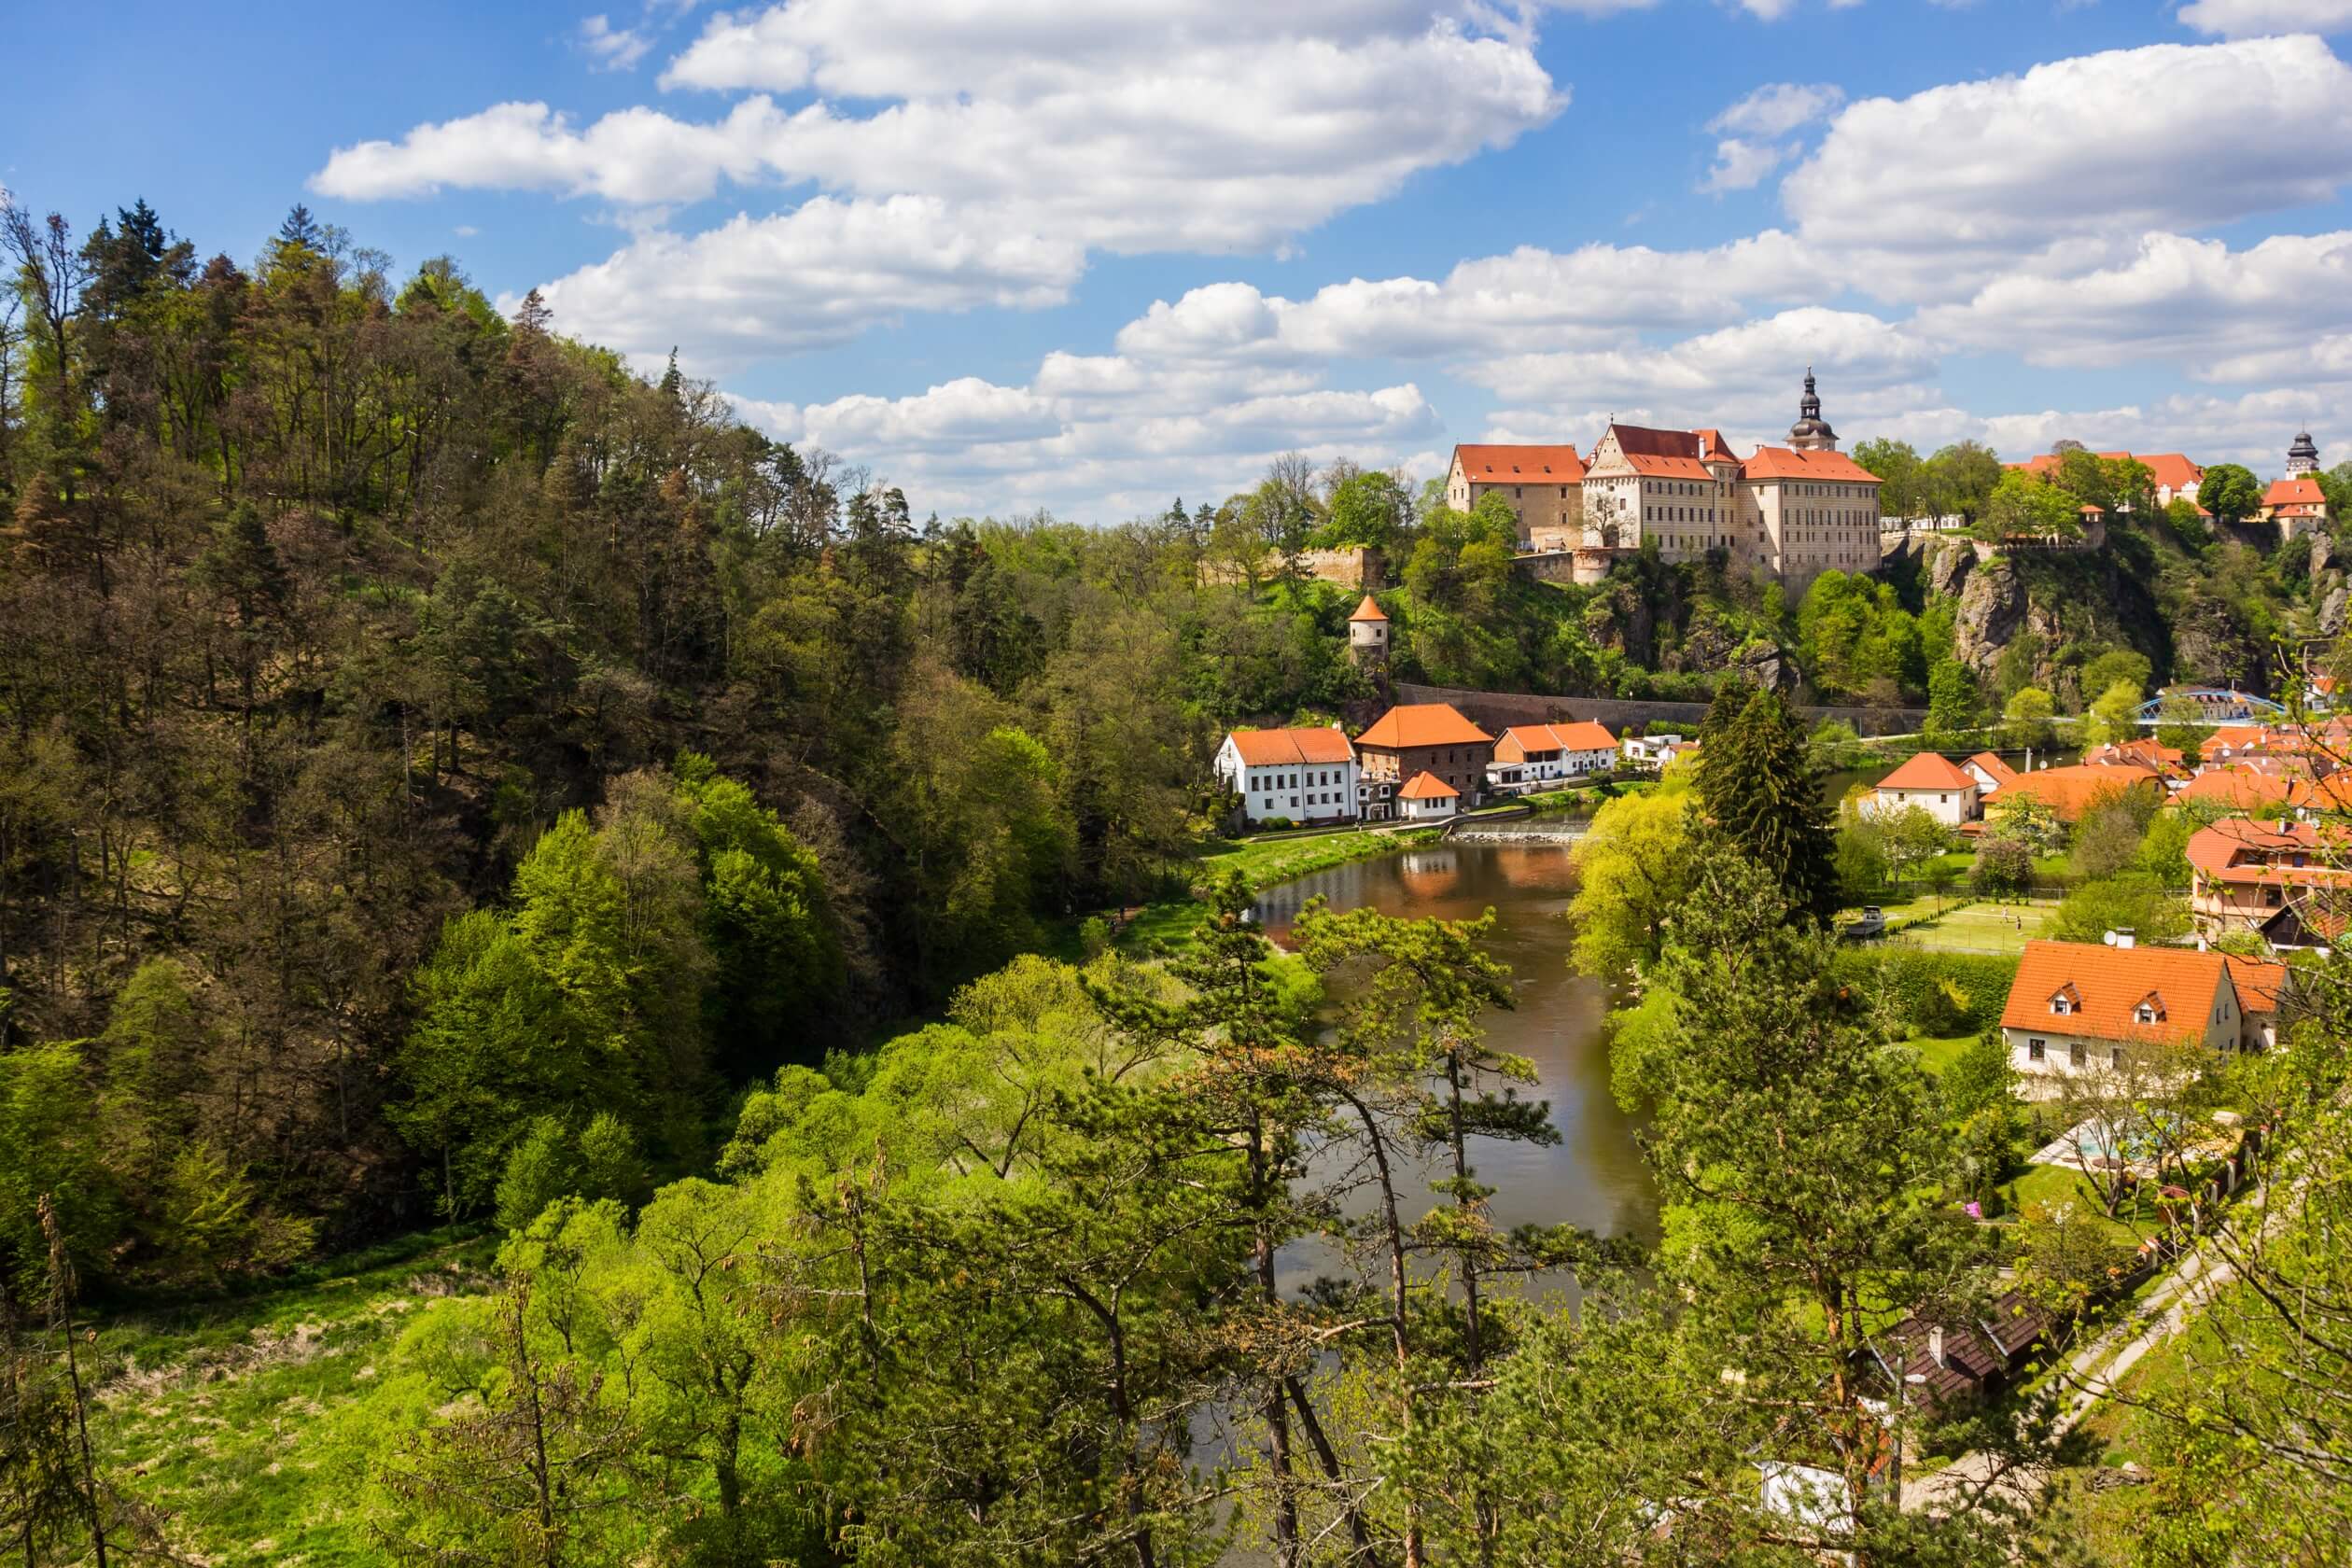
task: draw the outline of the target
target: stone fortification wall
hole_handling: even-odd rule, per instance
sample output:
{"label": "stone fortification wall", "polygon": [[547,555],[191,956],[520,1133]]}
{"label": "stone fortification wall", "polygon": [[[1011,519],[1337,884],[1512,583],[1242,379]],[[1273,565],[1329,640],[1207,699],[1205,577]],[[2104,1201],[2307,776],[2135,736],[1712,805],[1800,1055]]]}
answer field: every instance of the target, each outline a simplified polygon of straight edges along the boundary
{"label": "stone fortification wall", "polygon": [[[1495,693],[1397,682],[1393,691],[1397,704],[1449,703],[1491,733],[1514,724],[1591,719],[1617,733],[1637,722],[1651,732],[1695,734],[1706,712],[1706,704],[1519,693]],[[1845,721],[1863,735],[1913,733],[1925,720],[1925,709],[1848,707],[1804,707],[1798,709],[1810,725],[1827,718]]]}

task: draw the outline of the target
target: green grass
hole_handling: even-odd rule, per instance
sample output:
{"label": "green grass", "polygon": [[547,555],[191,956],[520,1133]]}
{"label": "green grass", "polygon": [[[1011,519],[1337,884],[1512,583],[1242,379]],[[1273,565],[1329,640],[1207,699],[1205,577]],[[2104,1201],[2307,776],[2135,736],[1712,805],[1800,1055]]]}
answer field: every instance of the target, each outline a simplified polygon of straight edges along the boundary
{"label": "green grass", "polygon": [[397,1336],[429,1299],[481,1289],[496,1241],[469,1232],[443,1230],[413,1236],[318,1266],[273,1288],[232,1296],[134,1305],[100,1317],[94,1355],[101,1376],[95,1436],[135,1496],[171,1515],[171,1535],[192,1560],[220,1564],[301,1561],[308,1565],[373,1563],[382,1556],[351,1511],[356,1463],[335,1441],[334,1417],[354,1405]]}
{"label": "green grass", "polygon": [[1997,903],[1971,899],[1964,894],[1939,900],[1929,895],[1900,903],[1881,905],[1888,919],[1891,937],[1912,945],[1937,949],[2019,954],[2028,941],[2040,934],[2058,906],[2055,899],[2037,898]]}
{"label": "green grass", "polygon": [[2106,1218],[2083,1177],[2070,1167],[2036,1164],[2008,1184],[2007,1190],[2012,1211],[2022,1213],[2026,1205],[2037,1203],[2054,1207],[2070,1202],[2093,1220],[2117,1242],[2135,1247],[2163,1226],[2154,1200],[2154,1183],[2139,1183],[2113,1219]]}
{"label": "green grass", "polygon": [[[1203,840],[1181,873],[1189,887],[1199,888],[1230,871],[1241,871],[1253,888],[1264,889],[1333,867],[1434,840],[1441,830],[1430,827],[1379,832],[1357,829],[1276,837],[1236,840],[1218,838]],[[1186,945],[1200,914],[1199,905],[1192,897],[1161,899],[1143,905],[1119,934],[1118,945],[1127,952],[1145,952]]]}
{"label": "green grass", "polygon": [[1921,1065],[1929,1074],[1939,1076],[1968,1047],[1976,1043],[1978,1036],[1973,1034],[1954,1037],[1929,1037],[1914,1038],[1904,1043],[1919,1053]]}

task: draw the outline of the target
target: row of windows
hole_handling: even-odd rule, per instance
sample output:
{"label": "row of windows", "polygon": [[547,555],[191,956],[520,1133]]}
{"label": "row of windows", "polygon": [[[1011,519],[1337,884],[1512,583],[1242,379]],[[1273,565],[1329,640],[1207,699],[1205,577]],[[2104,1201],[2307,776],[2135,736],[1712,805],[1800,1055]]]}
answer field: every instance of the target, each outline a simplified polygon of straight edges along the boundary
{"label": "row of windows", "polygon": [[[1301,788],[1301,776],[1297,774],[1284,774],[1268,777],[1254,773],[1248,776],[1247,788],[1253,790],[1287,790]],[[1309,786],[1319,786],[1343,782],[1341,776],[1337,770],[1320,770],[1305,775],[1305,783]]]}
{"label": "row of windows", "polygon": [[[2080,1069],[2087,1065],[2088,1051],[2084,1043],[2075,1042],[2068,1045],[2068,1060],[2071,1067]],[[2035,1038],[2027,1042],[2027,1055],[2030,1061],[2039,1063],[2048,1060],[2048,1048],[2046,1040]],[[2109,1048],[2109,1066],[2119,1069],[2123,1065],[2124,1052],[2122,1047],[2118,1046]]]}

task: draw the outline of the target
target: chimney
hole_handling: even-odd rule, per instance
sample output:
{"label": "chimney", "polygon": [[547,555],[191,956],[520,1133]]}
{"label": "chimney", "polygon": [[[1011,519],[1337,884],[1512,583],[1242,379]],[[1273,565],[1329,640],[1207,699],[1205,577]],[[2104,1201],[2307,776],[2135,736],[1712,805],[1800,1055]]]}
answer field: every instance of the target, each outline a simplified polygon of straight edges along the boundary
{"label": "chimney", "polygon": [[1947,1366],[1944,1349],[1944,1331],[1940,1325],[1930,1327],[1928,1338],[1928,1356],[1939,1368]]}

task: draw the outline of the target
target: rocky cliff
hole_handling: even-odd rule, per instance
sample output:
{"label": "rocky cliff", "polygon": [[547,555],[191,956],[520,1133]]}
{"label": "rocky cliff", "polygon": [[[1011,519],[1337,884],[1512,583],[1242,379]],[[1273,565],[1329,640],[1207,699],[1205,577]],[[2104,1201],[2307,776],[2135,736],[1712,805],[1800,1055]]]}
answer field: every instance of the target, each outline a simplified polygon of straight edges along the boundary
{"label": "rocky cliff", "polygon": [[1973,671],[1989,676],[2012,652],[2030,661],[2030,680],[2069,704],[2081,701],[2075,676],[2084,651],[2118,647],[2134,649],[2147,655],[2160,675],[2177,670],[2179,678],[2220,681],[2225,670],[2243,683],[2247,660],[2225,609],[2200,616],[2186,635],[2171,636],[2153,590],[2114,553],[2001,554],[1981,563],[1971,540],[1948,538],[1916,538],[1907,541],[1888,563],[1898,574],[1914,575],[1925,592],[1956,599],[1955,655]]}

